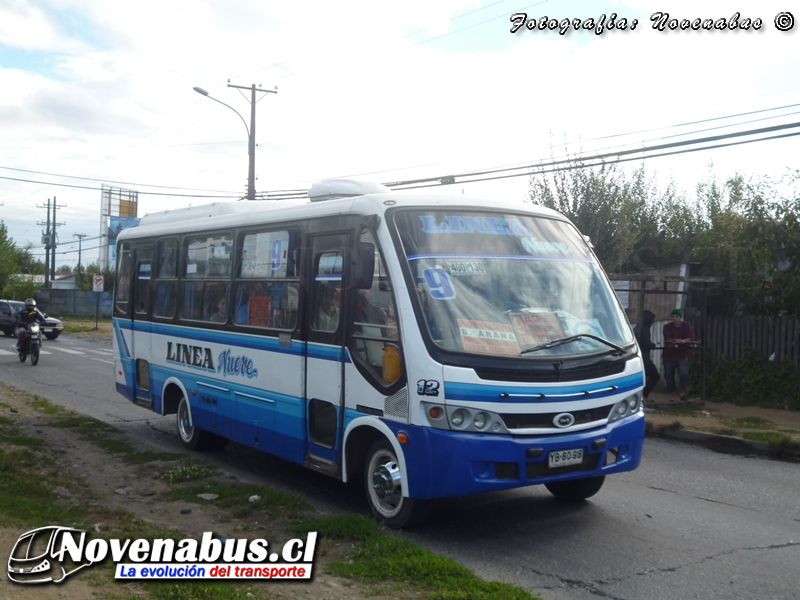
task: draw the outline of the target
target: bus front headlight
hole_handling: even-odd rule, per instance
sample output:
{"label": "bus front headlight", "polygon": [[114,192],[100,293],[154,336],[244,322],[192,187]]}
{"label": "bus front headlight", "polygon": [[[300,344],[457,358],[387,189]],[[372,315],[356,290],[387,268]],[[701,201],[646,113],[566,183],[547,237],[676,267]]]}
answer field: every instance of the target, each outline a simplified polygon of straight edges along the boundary
{"label": "bus front headlight", "polygon": [[635,393],[618,402],[613,406],[608,418],[608,422],[610,423],[638,412],[641,407],[641,396],[639,393]]}

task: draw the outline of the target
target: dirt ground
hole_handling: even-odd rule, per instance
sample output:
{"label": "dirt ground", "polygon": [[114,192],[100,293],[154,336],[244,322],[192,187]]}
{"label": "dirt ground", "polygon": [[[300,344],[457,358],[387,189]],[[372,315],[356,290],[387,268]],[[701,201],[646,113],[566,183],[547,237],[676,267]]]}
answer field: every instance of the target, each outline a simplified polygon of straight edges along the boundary
{"label": "dirt ground", "polygon": [[[234,518],[230,511],[213,506],[166,500],[161,495],[169,486],[158,474],[177,464],[154,462],[131,464],[87,441],[81,440],[72,429],[47,426],[52,417],[30,406],[29,395],[4,388],[0,390],[0,416],[11,419],[21,433],[41,439],[40,451],[52,456],[52,462],[76,485],[56,488],[60,502],[88,505],[97,531],[112,530],[120,512],[163,527],[183,531],[187,537],[199,540],[204,532],[209,531],[226,538],[265,538],[272,547],[281,547],[284,542],[299,536],[286,532],[286,517],[258,512],[244,518]],[[41,523],[31,527],[6,525],[0,527],[0,600],[46,600],[108,598],[120,595],[145,598],[150,595],[137,583],[114,582],[91,571],[91,567],[70,577],[61,584],[26,586],[9,582],[5,572],[6,560],[19,536],[30,529],[47,525],[73,526],[73,523]],[[325,574],[325,565],[332,560],[343,558],[352,547],[350,543],[319,540],[312,581],[306,582],[268,582],[252,584],[252,589],[261,597],[295,599],[331,599],[355,600],[423,597],[418,593],[406,590],[397,596],[378,586],[363,584]],[[217,473],[211,481],[232,481],[233,477],[225,473]]]}
{"label": "dirt ground", "polygon": [[[680,403],[670,403],[670,395],[653,392],[648,399],[655,403],[655,408],[646,408],[646,420],[655,427],[668,426],[678,421],[683,429],[713,433],[718,433],[722,430],[735,429],[739,434],[749,431],[775,431],[800,443],[800,412],[777,409],[769,409],[756,406],[739,406],[728,403],[707,401],[703,402],[693,398],[688,404],[698,409],[691,414],[681,414]],[[762,420],[772,424],[759,427],[742,427],[737,425],[741,419],[757,422]]]}

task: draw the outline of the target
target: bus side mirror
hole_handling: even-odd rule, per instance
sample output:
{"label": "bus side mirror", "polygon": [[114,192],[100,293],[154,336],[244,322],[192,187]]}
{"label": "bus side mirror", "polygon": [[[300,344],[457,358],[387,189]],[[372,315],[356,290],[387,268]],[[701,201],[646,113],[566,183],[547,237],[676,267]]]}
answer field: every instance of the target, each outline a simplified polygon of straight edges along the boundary
{"label": "bus side mirror", "polygon": [[357,248],[358,258],[358,262],[356,266],[356,289],[372,289],[375,261],[375,248],[373,244],[365,242],[359,242]]}

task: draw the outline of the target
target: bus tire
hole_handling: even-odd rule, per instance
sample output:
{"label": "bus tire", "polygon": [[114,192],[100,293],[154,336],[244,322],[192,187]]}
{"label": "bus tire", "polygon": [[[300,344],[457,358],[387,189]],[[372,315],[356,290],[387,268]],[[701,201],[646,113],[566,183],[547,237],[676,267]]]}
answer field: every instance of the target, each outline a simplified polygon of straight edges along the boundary
{"label": "bus tire", "polygon": [[567,480],[546,483],[545,486],[557,499],[565,501],[582,501],[596,494],[602,487],[606,476],[596,477]]}
{"label": "bus tire", "polygon": [[190,409],[188,399],[182,395],[177,411],[177,427],[179,435],[183,444],[188,450],[199,451],[212,447],[217,436],[192,425],[190,415]]}
{"label": "bus tire", "polygon": [[410,528],[422,522],[428,514],[430,506],[428,501],[404,497],[402,493],[405,484],[402,477],[394,450],[388,440],[380,438],[371,445],[366,457],[364,477],[366,495],[370,508],[375,519],[393,529]]}

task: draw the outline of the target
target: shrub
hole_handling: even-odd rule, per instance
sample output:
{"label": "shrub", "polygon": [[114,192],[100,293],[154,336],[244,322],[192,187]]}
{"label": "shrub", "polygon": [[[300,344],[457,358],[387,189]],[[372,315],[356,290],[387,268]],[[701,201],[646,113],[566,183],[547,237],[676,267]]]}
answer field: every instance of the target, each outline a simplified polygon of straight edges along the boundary
{"label": "shrub", "polygon": [[[714,360],[707,356],[706,375],[706,395],[712,399],[740,405],[755,405],[767,408],[779,408],[793,410],[800,410],[800,377],[793,369],[791,365],[785,362],[775,363],[762,359],[752,348],[744,348],[743,357],[738,360]],[[702,373],[700,356],[695,356],[692,361],[690,372],[692,390],[700,390]]]}

